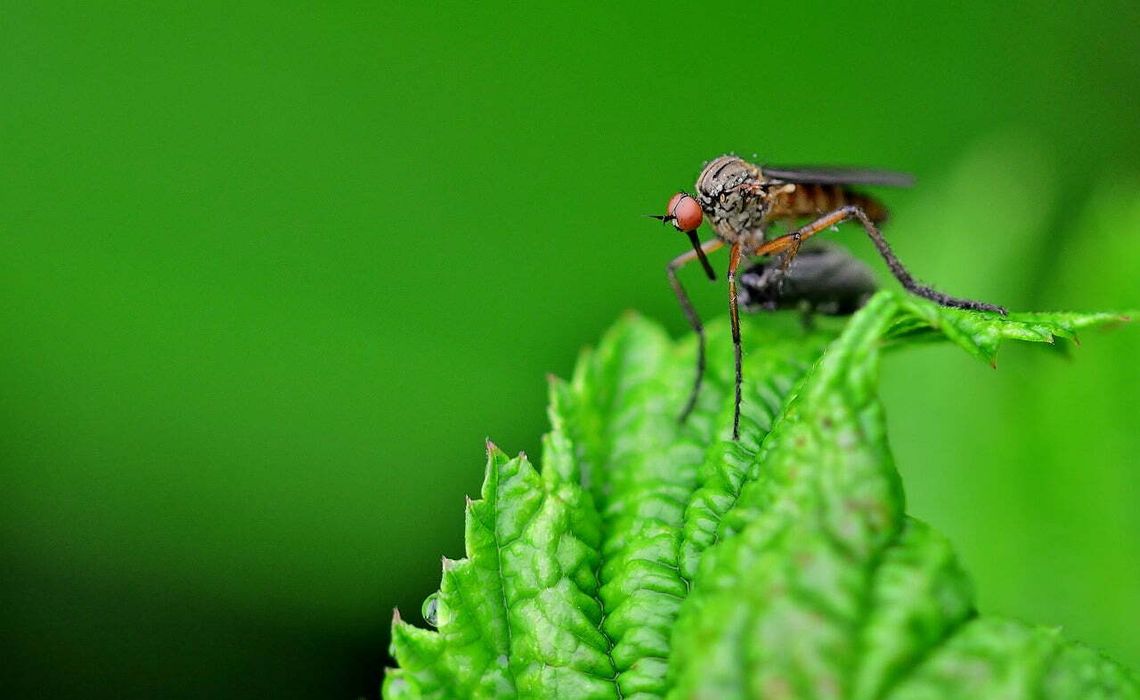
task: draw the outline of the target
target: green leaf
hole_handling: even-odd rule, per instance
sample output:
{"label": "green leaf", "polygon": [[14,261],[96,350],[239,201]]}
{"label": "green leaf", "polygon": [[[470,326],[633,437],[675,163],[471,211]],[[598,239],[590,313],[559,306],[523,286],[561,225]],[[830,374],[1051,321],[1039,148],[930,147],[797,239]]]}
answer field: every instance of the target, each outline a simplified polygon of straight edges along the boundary
{"label": "green leaf", "polygon": [[932,339],[948,339],[971,354],[994,365],[996,354],[1002,341],[1007,339],[1054,344],[1059,339],[1077,342],[1077,331],[1088,327],[1130,321],[1130,313],[1022,312],[1003,316],[993,313],[982,313],[941,307],[927,300],[915,297],[907,297],[901,302],[906,312],[886,336],[890,340],[918,341]]}
{"label": "green leaf", "polygon": [[583,353],[571,382],[551,380],[551,433],[545,437],[541,473],[522,455],[512,459],[490,445],[482,498],[467,507],[466,559],[447,561],[434,611],[438,631],[418,629],[396,617],[391,650],[401,667],[385,676],[387,697],[656,698],[750,698],[1140,697],[1140,685],[1121,668],[1050,631],[1012,621],[977,617],[971,584],[944,538],[905,514],[905,497],[888,446],[877,386],[881,349],[944,338],[991,363],[1002,340],[1074,339],[1076,330],[1122,319],[1121,314],[979,314],[940,307],[924,300],[882,292],[848,322],[805,332],[792,314],[767,314],[746,323],[745,399],[741,441],[730,442],[733,370],[725,322],[709,325],[709,370],[695,412],[683,426],[676,419],[693,379],[695,339],[672,342],[659,327],[632,314],[621,320],[592,352]]}

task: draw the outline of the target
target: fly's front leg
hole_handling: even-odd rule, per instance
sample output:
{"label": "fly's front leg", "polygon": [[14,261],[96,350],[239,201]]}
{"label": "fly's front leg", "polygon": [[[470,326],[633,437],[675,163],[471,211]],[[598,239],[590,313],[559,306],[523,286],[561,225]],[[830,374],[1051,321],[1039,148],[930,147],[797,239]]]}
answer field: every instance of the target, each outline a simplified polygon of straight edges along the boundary
{"label": "fly's front leg", "polygon": [[728,272],[729,302],[735,369],[735,389],[732,439],[736,441],[739,437],[739,430],[742,384],[742,354],[736,278],[741,256],[741,243],[735,243],[731,248]]}
{"label": "fly's front leg", "polygon": [[768,241],[755,251],[756,256],[770,255],[797,251],[801,242],[831,227],[852,219],[858,220],[893,274],[909,292],[948,307],[997,312],[1003,315],[1007,313],[1003,307],[983,302],[946,295],[916,281],[895,255],[881,233],[861,207],[848,205],[831,212],[790,234]]}
{"label": "fly's front leg", "polygon": [[[683,287],[676,273],[680,267],[698,258],[697,250],[690,250],[671,261],[667,267],[667,276],[683,311],[690,325],[698,337],[697,360],[696,376],[688,399],[679,417],[679,422],[684,422],[694,409],[701,385],[705,368],[705,335],[703,325],[697,313]],[[707,255],[723,246],[723,242],[717,238],[701,245],[701,250]]]}

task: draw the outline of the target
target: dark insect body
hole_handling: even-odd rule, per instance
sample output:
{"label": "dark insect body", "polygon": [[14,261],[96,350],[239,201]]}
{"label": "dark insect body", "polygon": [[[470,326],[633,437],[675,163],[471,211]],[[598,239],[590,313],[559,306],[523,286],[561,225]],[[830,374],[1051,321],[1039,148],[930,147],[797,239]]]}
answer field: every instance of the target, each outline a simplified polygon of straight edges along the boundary
{"label": "dark insect body", "polygon": [[[696,182],[696,194],[678,193],[669,200],[665,215],[653,217],[669,223],[687,235],[694,249],[670,261],[666,272],[685,315],[699,338],[696,379],[680,420],[685,420],[695,406],[704,372],[705,343],[703,326],[675,271],[692,260],[699,260],[710,280],[715,280],[715,273],[706,255],[726,245],[730,246],[728,270],[729,302],[736,370],[733,439],[738,439],[742,380],[739,313],[740,292],[738,271],[742,259],[778,257],[778,264],[763,267],[769,274],[765,294],[775,294],[777,298],[768,302],[779,306],[778,298],[798,256],[801,244],[815,235],[852,219],[860,223],[895,277],[910,292],[949,307],[1004,313],[1004,308],[987,303],[949,296],[916,281],[894,254],[876,225],[886,221],[888,210],[879,200],[852,189],[856,186],[908,186],[914,183],[910,175],[875,170],[803,167],[794,168],[760,167],[733,155],[724,155],[705,165]],[[773,222],[794,222],[807,219],[808,223],[782,236],[767,237]],[[701,243],[696,232],[702,221],[707,218],[717,237]],[[807,286],[827,286],[821,276],[817,274]]]}
{"label": "dark insect body", "polygon": [[860,309],[877,289],[877,283],[870,269],[844,249],[836,246],[806,247],[800,251],[794,265],[782,274],[780,270],[781,259],[775,258],[756,263],[740,274],[738,293],[738,305],[746,314],[781,309],[793,309],[803,311],[807,320],[814,314],[837,316],[849,315]]}

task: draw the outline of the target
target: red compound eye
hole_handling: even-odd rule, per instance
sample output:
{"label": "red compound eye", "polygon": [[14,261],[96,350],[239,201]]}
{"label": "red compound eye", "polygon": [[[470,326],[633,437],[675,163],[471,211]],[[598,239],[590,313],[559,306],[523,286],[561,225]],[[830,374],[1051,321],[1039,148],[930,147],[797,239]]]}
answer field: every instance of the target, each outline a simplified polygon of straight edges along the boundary
{"label": "red compound eye", "polygon": [[696,230],[701,224],[703,217],[702,209],[695,199],[686,193],[676,193],[669,201],[667,208],[667,213],[676,228],[681,231],[687,232]]}

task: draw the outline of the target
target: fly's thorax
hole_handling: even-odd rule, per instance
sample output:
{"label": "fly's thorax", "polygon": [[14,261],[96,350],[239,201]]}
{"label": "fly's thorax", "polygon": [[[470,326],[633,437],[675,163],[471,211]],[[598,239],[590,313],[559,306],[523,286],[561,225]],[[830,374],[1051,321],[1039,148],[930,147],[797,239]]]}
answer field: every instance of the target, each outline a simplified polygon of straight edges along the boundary
{"label": "fly's thorax", "polygon": [[733,155],[723,155],[707,163],[699,175],[696,184],[696,190],[703,199],[714,199],[727,191],[731,190],[748,181],[752,176],[752,172],[745,161]]}
{"label": "fly's thorax", "polygon": [[708,163],[701,172],[696,183],[697,198],[709,222],[721,239],[731,242],[754,239],[763,240],[763,224],[767,207],[764,189],[758,186],[763,181],[759,168],[734,155],[723,155]]}

